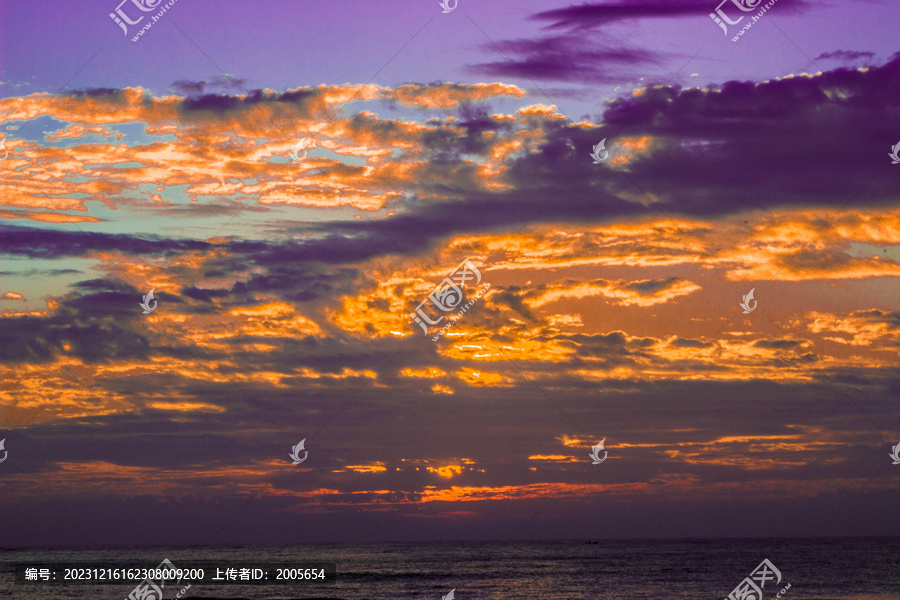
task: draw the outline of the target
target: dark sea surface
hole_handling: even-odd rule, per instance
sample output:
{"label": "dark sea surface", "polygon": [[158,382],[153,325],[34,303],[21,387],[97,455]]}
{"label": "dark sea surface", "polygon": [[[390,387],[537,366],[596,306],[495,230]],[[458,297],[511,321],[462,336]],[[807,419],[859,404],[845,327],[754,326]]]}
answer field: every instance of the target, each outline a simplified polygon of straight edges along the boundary
{"label": "dark sea surface", "polygon": [[[373,599],[414,598],[438,600],[455,587],[455,600],[504,600],[513,598],[639,600],[722,600],[764,560],[769,559],[782,575],[781,584],[767,583],[763,599],[773,599],[789,583],[781,600],[900,600],[900,538],[838,538],[798,540],[601,541],[595,545],[577,541],[503,543],[403,543],[352,545],[280,546],[79,550],[4,550],[1,555],[0,598],[39,600],[77,599],[124,600],[135,585],[34,586],[13,584],[11,564],[18,562],[112,562],[152,568],[167,558],[180,568],[193,561],[336,562],[338,581],[327,584],[232,586],[194,583],[181,598],[242,598],[258,600],[312,598]],[[165,600],[173,599],[188,582],[166,587]]]}

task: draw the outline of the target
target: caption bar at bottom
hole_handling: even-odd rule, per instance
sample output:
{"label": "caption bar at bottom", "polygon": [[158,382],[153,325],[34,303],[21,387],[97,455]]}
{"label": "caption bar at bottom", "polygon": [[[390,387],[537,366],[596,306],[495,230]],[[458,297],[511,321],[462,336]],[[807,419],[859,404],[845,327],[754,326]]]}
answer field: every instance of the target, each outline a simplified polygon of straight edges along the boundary
{"label": "caption bar at bottom", "polygon": [[189,562],[179,563],[179,567],[150,569],[132,564],[88,563],[14,563],[15,584],[32,585],[119,585],[138,582],[147,579],[156,579],[168,581],[188,581],[192,583],[208,583],[248,585],[259,584],[271,585],[276,584],[323,583],[335,581],[337,576],[336,563],[305,562],[285,563],[261,563],[250,561]]}

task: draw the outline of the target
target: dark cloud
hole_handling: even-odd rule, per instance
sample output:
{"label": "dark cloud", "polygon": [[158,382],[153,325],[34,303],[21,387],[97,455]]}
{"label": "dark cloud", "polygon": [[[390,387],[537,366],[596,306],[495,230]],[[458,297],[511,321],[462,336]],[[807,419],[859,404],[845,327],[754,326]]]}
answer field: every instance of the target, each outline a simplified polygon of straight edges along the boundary
{"label": "dark cloud", "polygon": [[202,241],[168,239],[157,236],[138,237],[125,234],[108,234],[92,232],[78,232],[48,230],[9,225],[0,225],[0,254],[5,254],[47,259],[65,256],[84,256],[93,251],[117,251],[132,255],[173,256],[186,251],[207,249],[210,245]]}
{"label": "dark cloud", "polygon": [[189,298],[209,303],[213,301],[213,299],[226,297],[230,295],[230,291],[223,289],[207,289],[191,286],[187,286],[182,289],[181,293],[185,296]]}
{"label": "dark cloud", "polygon": [[629,289],[637,292],[642,295],[652,295],[669,288],[675,285],[684,279],[676,277],[671,277],[664,279],[639,281],[622,286],[626,289]]}
{"label": "dark cloud", "polygon": [[359,274],[355,268],[346,267],[317,270],[308,256],[292,265],[293,259],[284,260],[286,256],[280,253],[278,247],[272,247],[269,251],[251,258],[252,264],[265,267],[266,273],[254,275],[245,282],[237,282],[231,290],[230,294],[247,295],[263,292],[276,293],[287,299],[298,302],[310,302],[316,300],[358,292]]}
{"label": "dark cloud", "polygon": [[[865,72],[843,68],[814,77],[796,77],[760,83],[731,81],[707,91],[674,87],[650,87],[640,96],[614,102],[603,116],[612,134],[655,137],[655,147],[648,156],[637,158],[630,168],[633,187],[668,199],[662,210],[692,214],[716,214],[781,205],[842,205],[860,202],[865,182],[865,204],[878,205],[895,199],[899,187],[895,179],[873,176],[885,165],[880,156],[889,150],[893,138],[886,132],[900,130],[900,54],[884,65]],[[840,153],[830,142],[835,139],[843,140]],[[606,144],[616,156],[614,135]]]}
{"label": "dark cloud", "polygon": [[212,93],[187,96],[180,106],[180,110],[185,113],[189,113],[201,111],[209,111],[219,113],[225,113],[267,103],[285,103],[303,106],[306,101],[317,94],[316,90],[304,89],[280,93],[259,89],[255,89],[238,96]]}
{"label": "dark cloud", "polygon": [[80,97],[89,96],[87,97],[98,98],[108,97],[109,100],[118,101],[124,101],[125,99],[124,90],[112,88],[88,88],[81,90],[72,90],[62,93],[65,95]]}
{"label": "dark cloud", "polygon": [[176,80],[171,84],[173,89],[178,92],[188,95],[202,94],[208,84],[204,81]]}
{"label": "dark cloud", "polygon": [[[692,17],[697,16],[707,17],[716,7],[716,0],[611,0],[603,3],[586,3],[540,12],[530,16],[535,20],[549,22],[548,28],[585,28],[601,26],[625,20]],[[812,3],[806,0],[779,0],[777,8],[781,13],[796,12],[811,8]],[[761,4],[763,0],[758,0],[752,5]],[[750,1],[744,0],[744,5],[749,5]]]}
{"label": "dark cloud", "polygon": [[248,83],[247,79],[232,77],[234,76],[220,74],[209,79],[196,81],[180,79],[173,82],[171,86],[174,90],[180,93],[191,96],[199,95],[208,89],[243,90],[244,86]]}
{"label": "dark cloud", "polygon": [[70,274],[81,274],[82,271],[71,269],[31,269],[24,271],[0,271],[0,276],[20,276],[29,277],[52,276],[56,276]]}
{"label": "dark cloud", "polygon": [[838,50],[836,51],[823,53],[817,56],[814,60],[819,60],[832,59],[847,62],[853,62],[863,58],[870,59],[874,58],[874,53],[867,51],[852,51]]}
{"label": "dark cloud", "polygon": [[239,90],[243,88],[249,81],[248,79],[235,77],[235,76],[227,74],[220,74],[212,77],[209,81],[209,86],[218,87],[226,89]]}
{"label": "dark cloud", "polygon": [[[112,280],[90,280],[76,284],[78,292],[61,301],[59,308],[49,317],[23,316],[5,319],[0,332],[0,360],[5,364],[41,364],[50,362],[62,355],[72,356],[87,363],[144,358],[149,355],[149,344],[144,336],[127,328],[128,322],[141,314],[138,305],[141,294],[123,282]],[[166,301],[177,301],[177,298],[167,297]]]}
{"label": "dark cloud", "polygon": [[248,97],[244,98],[229,95],[211,94],[204,94],[196,96],[192,96],[185,99],[181,106],[185,112],[200,111],[225,112],[232,111],[249,105],[258,103],[262,96],[262,90],[254,90]]}
{"label": "dark cloud", "polygon": [[[436,164],[441,165],[440,169],[459,168],[465,154],[484,154],[490,147],[494,134],[507,134],[512,131],[514,126],[510,123],[491,118],[489,107],[482,104],[462,103],[457,111],[458,121],[453,125],[463,129],[462,135],[445,127],[441,121],[434,119],[427,122],[430,126],[421,136],[421,142],[429,156]],[[474,172],[470,169],[467,174],[474,183]],[[354,121],[359,125],[360,121]]]}
{"label": "dark cloud", "polygon": [[529,320],[534,320],[535,316],[532,310],[524,303],[525,297],[519,293],[522,289],[518,286],[509,286],[509,287],[496,293],[492,297],[492,303],[499,305],[506,306]]}
{"label": "dark cloud", "polygon": [[566,344],[578,349],[576,363],[586,358],[591,359],[603,359],[603,367],[635,365],[638,360],[645,360],[651,357],[644,351],[658,342],[651,338],[634,338],[630,339],[621,331],[613,331],[606,334],[574,334],[557,336]]}
{"label": "dark cloud", "polygon": [[492,77],[516,77],[534,80],[602,83],[616,82],[633,78],[633,72],[626,70],[637,65],[662,64],[662,55],[636,48],[599,47],[581,37],[556,36],[537,40],[525,39],[503,41],[484,45],[483,50],[499,55],[497,61],[468,66],[470,73]]}
{"label": "dark cloud", "polygon": [[704,348],[708,348],[713,346],[713,342],[704,342],[694,339],[687,339],[678,337],[668,345],[678,348],[695,348],[699,349]]}

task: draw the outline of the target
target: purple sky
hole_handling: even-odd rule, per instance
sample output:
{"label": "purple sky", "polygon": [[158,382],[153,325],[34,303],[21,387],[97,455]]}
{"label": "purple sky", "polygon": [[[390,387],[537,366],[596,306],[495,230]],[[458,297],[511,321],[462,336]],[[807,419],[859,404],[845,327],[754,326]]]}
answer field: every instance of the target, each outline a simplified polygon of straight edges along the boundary
{"label": "purple sky", "polygon": [[[600,112],[603,100],[652,82],[699,86],[735,79],[755,80],[836,67],[843,61],[816,57],[838,50],[871,52],[881,61],[895,52],[896,24],[888,3],[779,0],[764,22],[737,43],[730,43],[708,16],[717,3],[705,1],[620,1],[597,4],[635,6],[634,10],[589,13],[574,11],[567,22],[567,2],[461,1],[453,12],[441,14],[436,0],[399,0],[390,4],[362,1],[324,3],[269,0],[262,6],[236,0],[212,2],[180,0],[166,13],[171,22],[154,28],[137,43],[130,43],[108,16],[118,3],[101,0],[73,3],[36,0],[28,3],[2,3],[0,14],[4,35],[0,45],[0,95],[9,96],[61,89],[141,87],[164,94],[175,80],[206,80],[223,72],[246,81],[245,87],[284,90],[306,85],[368,82],[391,86],[409,82],[457,81],[474,83],[485,79],[470,67],[484,64],[517,62],[503,79],[532,90],[535,83],[571,118]],[[504,42],[537,43],[559,37],[564,48],[546,73],[528,69],[520,62],[529,56],[505,49]],[[645,53],[653,62],[633,65],[622,57],[581,55],[592,50],[617,52],[626,55]],[[575,67],[590,67],[602,81],[554,79]],[[673,19],[673,6],[690,8]]]}

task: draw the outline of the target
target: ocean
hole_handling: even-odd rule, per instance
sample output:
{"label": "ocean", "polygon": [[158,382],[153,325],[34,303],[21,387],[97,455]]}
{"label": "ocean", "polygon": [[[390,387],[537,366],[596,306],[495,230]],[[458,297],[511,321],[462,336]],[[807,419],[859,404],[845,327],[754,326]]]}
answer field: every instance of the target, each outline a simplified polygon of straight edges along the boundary
{"label": "ocean", "polygon": [[[11,564],[19,562],[113,562],[153,568],[166,558],[180,568],[193,561],[332,562],[337,564],[337,581],[330,583],[249,586],[194,583],[180,598],[217,598],[266,600],[312,598],[359,599],[413,598],[439,600],[455,588],[454,600],[506,600],[511,598],[634,600],[723,600],[766,558],[783,575],[780,584],[770,580],[763,590],[763,599],[774,599],[790,583],[780,600],[900,600],[900,538],[833,538],[829,539],[689,540],[598,541],[498,542],[396,543],[353,545],[272,546],[198,548],[3,550],[0,597],[27,600],[89,599],[94,600],[125,600],[134,584],[62,586],[14,584]],[[190,581],[165,589],[164,600],[172,600]]]}

